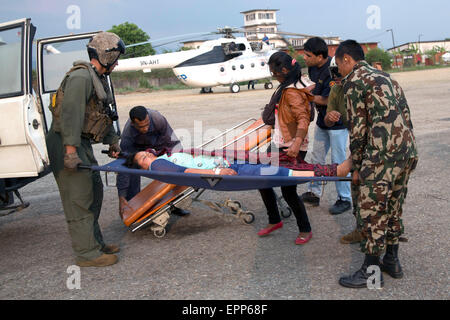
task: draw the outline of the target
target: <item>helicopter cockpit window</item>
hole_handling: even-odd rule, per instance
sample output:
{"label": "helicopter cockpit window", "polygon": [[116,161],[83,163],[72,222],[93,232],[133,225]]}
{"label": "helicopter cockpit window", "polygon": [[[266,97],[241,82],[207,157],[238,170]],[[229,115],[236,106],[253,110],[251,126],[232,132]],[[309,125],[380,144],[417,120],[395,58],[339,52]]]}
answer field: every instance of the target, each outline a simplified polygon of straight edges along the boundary
{"label": "helicopter cockpit window", "polygon": [[250,44],[252,51],[256,51],[257,52],[262,50],[262,43],[260,42],[250,42]]}
{"label": "helicopter cockpit window", "polygon": [[238,56],[242,54],[243,53],[241,52],[246,50],[246,48],[245,44],[239,43],[241,44],[237,44],[234,42],[229,42],[227,43],[222,43],[222,47],[224,51],[225,55],[230,56]]}
{"label": "helicopter cockpit window", "polygon": [[22,61],[22,37],[23,33],[22,26],[14,28],[6,29],[0,31],[0,70],[2,70],[2,77],[0,77],[0,97],[9,97],[21,95],[23,91],[22,68],[23,68]]}

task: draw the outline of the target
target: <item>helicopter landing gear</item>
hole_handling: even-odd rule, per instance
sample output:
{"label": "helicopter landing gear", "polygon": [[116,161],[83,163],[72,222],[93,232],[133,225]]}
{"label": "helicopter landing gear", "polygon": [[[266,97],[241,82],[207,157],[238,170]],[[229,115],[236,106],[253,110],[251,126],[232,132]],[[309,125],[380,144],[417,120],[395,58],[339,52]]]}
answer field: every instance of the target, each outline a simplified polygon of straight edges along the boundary
{"label": "helicopter landing gear", "polygon": [[200,92],[201,93],[211,93],[213,92],[211,87],[203,87]]}
{"label": "helicopter landing gear", "polygon": [[240,88],[239,84],[233,83],[232,85],[231,83],[230,90],[232,93],[236,93],[240,92]]}
{"label": "helicopter landing gear", "polygon": [[264,85],[265,90],[266,89],[272,89],[273,88],[273,84],[270,82],[266,83]]}

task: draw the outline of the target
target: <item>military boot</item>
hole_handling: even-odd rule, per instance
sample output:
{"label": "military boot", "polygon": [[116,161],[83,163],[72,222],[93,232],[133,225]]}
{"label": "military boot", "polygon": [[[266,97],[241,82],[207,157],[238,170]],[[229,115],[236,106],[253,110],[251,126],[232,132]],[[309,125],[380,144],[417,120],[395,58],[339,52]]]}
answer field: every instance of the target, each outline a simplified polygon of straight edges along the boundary
{"label": "military boot", "polygon": [[105,245],[99,250],[106,254],[112,254],[117,253],[121,250],[120,249],[117,245],[112,244],[110,245]]}
{"label": "military boot", "polygon": [[94,259],[90,260],[78,260],[76,264],[81,267],[103,267],[115,264],[118,260],[117,256],[113,254],[102,254],[102,255]]}
{"label": "military boot", "polygon": [[347,234],[342,237],[341,236],[340,242],[343,244],[352,244],[361,242],[363,239],[361,232],[360,232],[356,229],[354,230],[348,234]]}
{"label": "military boot", "polygon": [[386,248],[386,252],[383,258],[383,260],[380,266],[381,270],[385,272],[395,279],[399,279],[403,277],[403,272],[398,257],[398,253],[399,245],[397,244],[395,245],[387,245]]}
{"label": "military boot", "polygon": [[[352,288],[368,288],[368,278],[373,275],[367,272],[367,268],[373,265],[380,266],[380,260],[378,256],[369,255],[365,254],[365,259],[361,268],[352,275],[341,277],[339,280],[339,284],[345,287]],[[380,274],[380,285],[382,288],[384,284],[384,280],[381,271]]]}

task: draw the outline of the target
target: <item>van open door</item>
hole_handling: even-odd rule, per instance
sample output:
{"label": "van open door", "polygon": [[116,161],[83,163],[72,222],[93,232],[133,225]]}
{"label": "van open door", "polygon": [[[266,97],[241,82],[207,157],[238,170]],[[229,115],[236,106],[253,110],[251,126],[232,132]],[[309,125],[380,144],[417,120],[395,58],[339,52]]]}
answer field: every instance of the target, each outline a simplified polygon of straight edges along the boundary
{"label": "van open door", "polygon": [[[44,121],[43,111],[33,94],[32,81],[32,48],[33,40],[36,29],[31,23],[30,19],[21,19],[9,22],[0,23],[0,164],[0,204],[1,216],[17,211],[28,206],[22,199],[18,191],[21,187],[50,172],[49,163],[45,140],[46,127]],[[20,204],[15,204],[14,195],[20,200]]]}
{"label": "van open door", "polygon": [[[52,93],[56,92],[65,75],[72,67],[74,62],[78,60],[89,61],[87,50],[87,45],[90,40],[97,32],[63,36],[41,39],[37,40],[37,66],[38,88],[38,95],[44,110],[45,116],[45,122],[47,130],[50,129],[52,118],[51,112],[48,107],[50,102],[50,97]],[[114,123],[115,130],[120,136],[120,129],[118,119]],[[114,103],[110,107],[114,112],[118,112],[113,94]],[[108,75],[108,82],[113,93],[112,81]]]}
{"label": "van open door", "polygon": [[7,178],[36,177],[45,170],[49,163],[45,141],[46,130],[42,110],[33,95],[32,82],[32,44],[36,28],[31,24],[30,19],[23,19],[0,24],[0,145],[0,179]]}

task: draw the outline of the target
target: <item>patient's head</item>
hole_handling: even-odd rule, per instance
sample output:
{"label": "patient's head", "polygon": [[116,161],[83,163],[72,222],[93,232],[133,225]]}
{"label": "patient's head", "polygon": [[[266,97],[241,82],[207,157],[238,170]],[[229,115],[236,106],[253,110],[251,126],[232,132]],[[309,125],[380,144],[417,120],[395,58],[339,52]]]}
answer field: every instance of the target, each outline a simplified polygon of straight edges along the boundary
{"label": "patient's head", "polygon": [[128,167],[129,168],[139,168],[147,170],[149,169],[152,162],[157,158],[153,153],[145,151],[140,151],[142,152],[133,153],[128,156],[126,161],[124,165]]}

